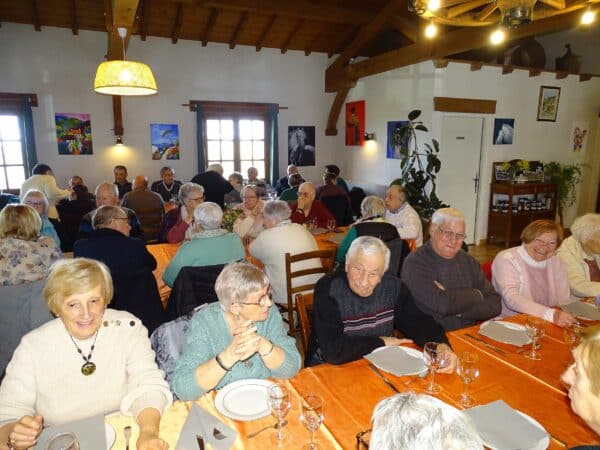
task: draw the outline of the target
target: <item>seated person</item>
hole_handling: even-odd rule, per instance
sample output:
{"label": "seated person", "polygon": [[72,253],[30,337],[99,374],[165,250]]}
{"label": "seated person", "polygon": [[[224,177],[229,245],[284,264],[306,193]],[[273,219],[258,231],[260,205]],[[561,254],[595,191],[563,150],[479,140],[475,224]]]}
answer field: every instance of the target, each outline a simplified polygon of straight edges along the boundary
{"label": "seated person", "polygon": [[414,393],[411,391],[389,397],[379,402],[374,409],[372,419],[373,424],[369,447],[378,450],[418,449],[437,450],[483,450],[483,443],[471,420],[460,411],[438,399],[427,395]]}
{"label": "seated person", "polygon": [[129,225],[127,215],[122,207],[105,205],[97,209],[94,215],[93,222],[94,229],[89,238],[78,240],[74,245],[74,256],[90,258],[100,261],[107,265],[111,273],[114,286],[114,295],[111,307],[130,312],[139,318],[150,333],[167,319],[161,302],[156,281],[152,272],[157,266],[156,260],[148,251],[143,241],[129,236]]}
{"label": "seated person", "polygon": [[254,185],[247,185],[242,189],[241,194],[243,202],[233,209],[241,210],[242,214],[237,218],[233,226],[233,231],[241,238],[245,238],[254,239],[263,229],[263,225],[262,210],[264,206],[264,202],[260,199],[258,187]]}
{"label": "seated person", "polygon": [[485,277],[480,265],[476,260],[461,249],[462,243],[466,236],[464,216],[461,212],[453,208],[441,208],[433,214],[431,222],[430,240],[410,254],[403,263],[401,278],[411,292],[418,307],[425,313],[432,316],[448,331],[471,326],[478,322],[496,317],[501,311],[501,300],[499,295]]}
{"label": "seated person", "polygon": [[40,231],[42,224],[39,214],[29,205],[14,205],[10,204],[0,211],[0,286],[14,285],[45,279],[49,269],[54,262],[62,257],[62,253],[56,246],[53,240],[47,237],[40,238]]}
{"label": "seated person", "polygon": [[[95,200],[96,208],[106,205],[113,206],[119,206],[118,188],[116,184],[108,182],[103,182],[96,187],[95,194],[96,199]],[[138,218],[135,212],[128,208],[123,208],[129,219],[130,231],[129,236],[143,239],[143,232]],[[83,215],[79,228],[77,239],[89,237],[93,230],[92,221],[95,210]]]}
{"label": "seated person", "polygon": [[[382,346],[399,345],[413,341],[406,339],[399,339],[392,336],[394,329],[398,329],[421,346],[430,341],[448,343],[443,329],[434,319],[417,308],[410,294],[397,277],[386,272],[390,256],[390,250],[381,240],[370,236],[362,236],[353,241],[347,254],[345,270],[340,270],[319,280],[314,290],[313,323],[306,360],[306,366],[327,362],[334,364],[341,364],[358,359]],[[448,348],[450,364],[440,372],[452,373],[456,365],[456,355]]]}
{"label": "seated person", "polygon": [[571,226],[570,230],[572,235],[563,241],[556,253],[566,267],[570,290],[572,297],[580,298],[600,295],[600,214],[589,213],[576,219]]}
{"label": "seated person", "polygon": [[291,378],[301,369],[301,360],[294,338],[288,336],[278,309],[271,305],[269,280],[260,269],[247,263],[234,263],[226,266],[216,280],[215,287],[219,302],[210,304],[202,309],[193,316],[186,337],[186,343],[182,356],[176,363],[172,388],[181,400],[194,400],[212,389],[219,389],[234,381],[253,378]]}
{"label": "seated person", "polygon": [[158,437],[161,413],[172,403],[172,395],[161,371],[157,368],[146,330],[136,317],[126,312],[106,308],[112,297],[113,291],[111,277],[106,267],[99,262],[83,258],[61,260],[53,266],[43,294],[50,310],[58,317],[25,335],[16,349],[0,388],[0,440],[3,444],[9,442],[15,450],[24,450],[34,446],[43,426],[53,426],[120,410],[122,414],[131,415],[142,430],[137,441],[137,450],[167,449],[167,444]]}
{"label": "seated person", "polygon": [[576,322],[576,318],[569,313],[560,309],[560,305],[571,303],[567,273],[561,259],[554,254],[562,238],[562,227],[556,222],[549,220],[537,220],[532,222],[524,228],[521,234],[522,245],[501,251],[494,259],[492,266],[492,285],[502,297],[502,317],[507,317],[521,312],[539,317],[562,327],[569,326]]}
{"label": "seated person", "polygon": [[361,218],[354,223],[348,231],[338,248],[336,255],[336,265],[344,265],[346,254],[351,243],[358,237],[364,235],[368,235],[377,237],[386,242],[400,237],[395,226],[385,221],[384,217],[386,210],[384,201],[380,198],[376,196],[366,196],[361,203]]}
{"label": "seated person", "polygon": [[411,205],[406,200],[406,194],[403,187],[399,185],[392,185],[387,189],[385,197],[385,202],[387,210],[385,217],[386,221],[396,226],[399,234],[402,239],[414,239],[417,247],[420,247],[423,243],[422,223],[419,215]]}
{"label": "seated person", "polygon": [[258,178],[258,169],[254,167],[249,167],[247,170],[248,179],[246,183],[248,185],[255,185],[258,190],[259,198],[267,195],[267,185],[265,181]]}
{"label": "seated person", "polygon": [[132,190],[132,183],[127,180],[128,173],[127,168],[123,165],[116,165],[113,170],[115,179],[114,183],[118,189],[118,195],[119,199],[123,199],[124,195]]}
{"label": "seated person", "polygon": [[77,238],[82,218],[88,213],[92,211],[96,208],[96,204],[94,195],[90,194],[86,186],[82,185],[75,185],[69,199],[63,200],[56,205],[59,212],[60,222],[64,228],[67,249],[63,241],[63,251],[72,251],[72,247]]}
{"label": "seated person", "polygon": [[316,192],[316,198],[322,202],[323,197],[332,196],[341,196],[347,199],[348,206],[351,210],[350,199],[348,195],[340,186],[335,184],[336,178],[334,174],[328,172],[324,172],[322,179],[324,184],[317,187]]}
{"label": "seated person", "polygon": [[304,181],[299,173],[296,173],[289,176],[289,188],[285,189],[280,195],[279,200],[287,201],[291,203],[297,201],[298,197],[298,191],[299,187]]}
{"label": "seated person", "polygon": [[279,179],[276,184],[276,189],[277,195],[281,196],[284,191],[290,187],[289,182],[289,177],[293,174],[299,173],[297,167],[293,164],[289,164],[287,168],[287,174]]}
{"label": "seated person", "polygon": [[158,237],[158,242],[178,243],[182,242],[185,238],[186,233],[193,221],[195,209],[204,201],[204,188],[196,183],[188,182],[181,186],[179,193],[179,206],[169,211],[165,216],[161,225]]}
{"label": "seated person", "polygon": [[191,235],[191,240],[184,242],[168,265],[163,275],[163,279],[166,284],[172,287],[182,267],[189,266],[200,267],[228,263],[245,259],[245,251],[239,236],[221,228],[223,212],[217,204],[212,202],[204,202],[195,209],[194,216],[195,223]]}
{"label": "seated person", "polygon": [[327,221],[336,219],[334,217],[329,211],[321,202],[315,199],[316,195],[315,185],[310,182],[303,182],[298,189],[298,199],[297,204],[292,206],[292,212],[291,219],[293,223],[303,224],[312,221],[316,222],[317,226],[323,228],[327,228]]}
{"label": "seated person", "polygon": [[60,199],[69,197],[71,189],[63,190],[57,187],[56,180],[52,170],[48,165],[39,163],[41,164],[36,164],[32,170],[32,175],[22,183],[20,191],[20,197],[22,202],[24,194],[31,189],[36,189],[43,192],[48,202],[47,214],[49,218],[55,219],[59,218],[58,212],[56,208],[56,204]]}
{"label": "seated person", "polygon": [[[23,197],[23,203],[30,206],[35,209],[40,216],[42,224],[40,231],[40,236],[46,236],[52,239],[57,248],[61,248],[61,241],[54,224],[47,216],[48,202],[43,192],[36,189],[30,189]],[[60,227],[60,222],[56,221],[57,227]]]}
{"label": "seated person", "polygon": [[325,166],[325,172],[330,173],[335,176],[335,184],[342,188],[346,194],[350,194],[350,191],[346,182],[341,176],[340,178],[340,169],[337,165],[331,164]]}
{"label": "seated person", "polygon": [[229,175],[228,181],[235,189],[228,193],[224,196],[225,205],[229,207],[233,206],[242,202],[241,194],[240,194],[243,187],[244,180],[242,174],[238,172],[234,172]]}
{"label": "seated person", "polygon": [[[581,336],[581,342],[573,351],[574,362],[569,366],[560,379],[569,387],[568,397],[573,411],[579,416],[600,436],[600,418],[598,414],[600,410],[600,357],[600,324],[583,329]],[[599,449],[600,445],[594,446],[584,446],[572,448],[571,450],[584,450]]]}
{"label": "seated person", "polygon": [[[304,227],[289,220],[291,210],[286,202],[277,200],[266,202],[262,212],[263,218],[263,224],[265,228],[249,246],[249,251],[252,256],[260,260],[264,265],[267,276],[271,282],[273,300],[277,303],[287,304],[287,292],[285,258],[286,253],[295,254],[312,251],[316,251],[319,249],[316,241],[312,234]],[[317,258],[310,260],[293,263],[293,270],[307,269],[313,267],[321,267],[321,261]],[[294,285],[314,284],[323,274],[313,274],[294,279]]]}
{"label": "seated person", "polygon": [[161,179],[152,183],[151,188],[152,191],[158,193],[162,198],[164,202],[176,202],[178,198],[179,192],[182,182],[174,179],[174,169],[168,166],[161,167],[160,174]]}
{"label": "seated person", "polygon": [[132,191],[126,193],[121,202],[121,206],[132,209],[140,219],[142,229],[145,230],[144,236],[146,240],[157,240],[160,227],[165,215],[165,207],[161,195],[151,191],[148,186],[148,179],[143,175],[139,175],[134,178],[132,185]]}

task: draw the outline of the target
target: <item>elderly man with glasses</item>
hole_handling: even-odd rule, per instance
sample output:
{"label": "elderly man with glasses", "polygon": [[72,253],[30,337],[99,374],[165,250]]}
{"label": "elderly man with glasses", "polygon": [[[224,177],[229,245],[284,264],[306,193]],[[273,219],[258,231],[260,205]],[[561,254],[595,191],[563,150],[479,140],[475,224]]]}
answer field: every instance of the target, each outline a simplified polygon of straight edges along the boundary
{"label": "elderly man with glasses", "polygon": [[418,307],[424,312],[434,317],[447,331],[471,326],[478,321],[489,319],[501,314],[501,298],[485,277],[478,262],[460,248],[466,236],[464,214],[453,208],[443,208],[436,211],[432,217],[430,234],[432,238],[405,259],[402,270],[402,279],[411,292]]}
{"label": "elderly man with glasses", "polygon": [[292,207],[291,222],[301,224],[313,222],[319,227],[323,228],[327,228],[327,222],[335,218],[322,202],[316,199],[316,188],[313,182],[303,182],[298,189],[298,199],[297,204]]}

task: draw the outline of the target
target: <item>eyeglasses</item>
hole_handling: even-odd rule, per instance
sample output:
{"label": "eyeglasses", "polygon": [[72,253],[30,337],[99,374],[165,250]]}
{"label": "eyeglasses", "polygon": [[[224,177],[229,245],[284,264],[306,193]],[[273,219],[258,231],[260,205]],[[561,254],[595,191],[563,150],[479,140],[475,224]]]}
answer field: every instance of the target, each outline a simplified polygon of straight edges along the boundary
{"label": "eyeglasses", "polygon": [[437,226],[437,229],[441,232],[445,239],[450,240],[454,240],[461,241],[463,240],[468,236],[464,233],[456,233],[452,231],[448,230],[445,230],[439,226]]}
{"label": "eyeglasses", "polygon": [[273,293],[269,292],[268,293],[261,297],[258,302],[238,302],[238,304],[243,305],[250,305],[265,306],[268,302],[272,300],[272,294]]}
{"label": "eyeglasses", "polygon": [[45,202],[42,201],[38,202],[27,201],[26,204],[30,206],[45,206]]}
{"label": "eyeglasses", "polygon": [[557,245],[557,241],[545,241],[541,239],[537,238],[533,239],[536,243],[540,245],[544,245],[550,247],[554,247]]}
{"label": "eyeglasses", "polygon": [[197,198],[189,197],[186,199],[194,202],[199,202],[203,200],[204,198],[204,196],[200,196],[202,197],[195,197]]}
{"label": "eyeglasses", "polygon": [[301,197],[309,197],[309,193],[307,192],[298,192],[298,196]]}

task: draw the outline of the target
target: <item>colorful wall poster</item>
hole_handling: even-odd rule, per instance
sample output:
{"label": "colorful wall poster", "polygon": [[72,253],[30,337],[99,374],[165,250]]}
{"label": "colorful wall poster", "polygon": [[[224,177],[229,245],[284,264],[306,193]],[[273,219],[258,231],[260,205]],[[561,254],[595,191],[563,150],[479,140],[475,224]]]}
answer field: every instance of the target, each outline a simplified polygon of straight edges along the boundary
{"label": "colorful wall poster", "polygon": [[177,124],[150,124],[150,137],[152,157],[153,160],[180,160],[179,143],[179,133]]}
{"label": "colorful wall poster", "polygon": [[58,150],[58,155],[92,155],[93,151],[91,125],[91,115],[83,113],[55,113],[55,120]]}

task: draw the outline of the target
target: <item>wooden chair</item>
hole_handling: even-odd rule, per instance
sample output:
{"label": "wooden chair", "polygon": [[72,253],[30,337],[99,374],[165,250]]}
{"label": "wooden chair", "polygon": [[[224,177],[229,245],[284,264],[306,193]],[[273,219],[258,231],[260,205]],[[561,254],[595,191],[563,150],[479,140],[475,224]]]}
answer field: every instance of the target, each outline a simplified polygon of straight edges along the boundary
{"label": "wooden chair", "polygon": [[138,217],[142,230],[143,230],[146,243],[158,243],[158,237],[161,225],[164,215],[164,210],[160,210],[155,208],[139,208],[134,211]]}
{"label": "wooden chair", "polygon": [[[298,331],[294,324],[294,294],[301,293],[312,292],[316,283],[306,283],[295,286],[292,286],[292,281],[296,278],[302,277],[307,275],[318,274],[326,275],[332,272],[334,268],[336,249],[329,249],[327,250],[319,250],[292,255],[289,253],[285,253],[286,284],[287,286],[287,305],[279,305],[280,310],[284,313],[287,313],[287,321],[289,325],[289,334],[292,335]],[[318,266],[293,270],[292,264],[302,261],[311,260],[319,257],[322,263]]]}
{"label": "wooden chair", "polygon": [[309,293],[305,294],[299,293],[295,297],[295,301],[298,318],[300,335],[301,345],[304,356],[306,356],[308,348],[310,335],[312,326],[313,294]]}

